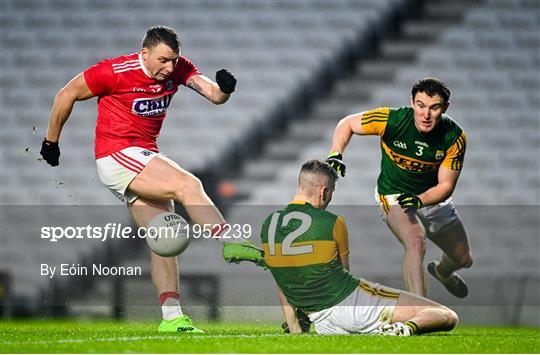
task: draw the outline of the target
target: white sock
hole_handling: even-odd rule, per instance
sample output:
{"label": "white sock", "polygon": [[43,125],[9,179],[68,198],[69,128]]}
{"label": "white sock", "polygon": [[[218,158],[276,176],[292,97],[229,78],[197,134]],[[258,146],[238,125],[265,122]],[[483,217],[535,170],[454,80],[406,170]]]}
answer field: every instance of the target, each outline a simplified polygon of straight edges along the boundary
{"label": "white sock", "polygon": [[163,318],[165,320],[171,320],[179,317],[183,315],[181,307],[179,300],[175,298],[170,297],[165,300],[165,301],[162,306],[161,305]]}

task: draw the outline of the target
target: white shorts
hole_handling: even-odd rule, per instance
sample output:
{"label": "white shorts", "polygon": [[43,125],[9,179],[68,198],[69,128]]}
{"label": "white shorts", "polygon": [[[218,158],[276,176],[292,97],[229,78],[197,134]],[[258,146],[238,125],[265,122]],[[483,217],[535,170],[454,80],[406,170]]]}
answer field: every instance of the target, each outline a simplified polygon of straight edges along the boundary
{"label": "white shorts", "polygon": [[126,190],[131,182],[154,157],[162,155],[140,147],[129,147],[105,157],[100,158],[96,160],[97,168],[99,177],[102,183],[109,188],[114,195],[122,201],[130,203],[136,200],[138,196]]}
{"label": "white shorts", "polygon": [[358,287],[345,299],[333,307],[309,314],[309,318],[313,323],[317,334],[372,334],[382,325],[390,323],[400,294],[399,290],[387,287],[361,279]]}
{"label": "white shorts", "polygon": [[[448,198],[448,199],[438,204],[424,207],[417,210],[417,213],[426,231],[428,237],[437,233],[454,225],[455,222],[459,220],[459,216],[457,213],[451,197]],[[375,187],[375,197],[376,203],[379,208],[380,215],[385,222],[390,206],[399,204],[397,200],[399,194],[385,195],[380,195]]]}

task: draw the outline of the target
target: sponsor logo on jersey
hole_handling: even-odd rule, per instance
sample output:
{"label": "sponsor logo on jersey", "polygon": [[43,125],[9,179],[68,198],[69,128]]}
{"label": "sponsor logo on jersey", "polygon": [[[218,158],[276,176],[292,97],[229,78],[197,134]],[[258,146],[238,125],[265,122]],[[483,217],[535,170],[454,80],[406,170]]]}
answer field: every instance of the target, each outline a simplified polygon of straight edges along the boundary
{"label": "sponsor logo on jersey", "polygon": [[429,146],[427,143],[418,141],[415,141],[415,144],[421,146],[428,148]]}
{"label": "sponsor logo on jersey", "polygon": [[162,90],[162,86],[159,84],[155,85],[151,85],[149,86],[149,90],[153,93],[160,93]]}
{"label": "sponsor logo on jersey", "polygon": [[406,143],[396,140],[393,143],[393,145],[399,148],[403,149],[407,149],[407,147]]}
{"label": "sponsor logo on jersey", "polygon": [[444,156],[444,151],[440,150],[436,150],[435,159],[438,160],[442,160]]}
{"label": "sponsor logo on jersey", "polygon": [[146,98],[136,99],[133,103],[132,112],[140,116],[146,117],[162,115],[162,114],[166,113],[172,99],[173,94],[169,94],[158,98]]}
{"label": "sponsor logo on jersey", "polygon": [[133,88],[133,92],[144,92],[156,94],[160,93],[162,90],[162,86],[160,85],[151,85],[147,87],[149,88],[141,88],[135,87]]}
{"label": "sponsor logo on jersey", "polygon": [[148,150],[144,150],[140,151],[141,154],[145,156],[149,156],[152,155],[152,152]]}
{"label": "sponsor logo on jersey", "polygon": [[396,153],[390,150],[390,156],[393,161],[401,168],[405,170],[412,171],[424,172],[428,172],[437,170],[438,166],[437,164],[421,161],[404,156]]}
{"label": "sponsor logo on jersey", "polygon": [[433,163],[420,160],[408,157],[397,153],[393,151],[383,142],[381,142],[384,150],[386,154],[399,168],[410,171],[424,172],[428,172],[435,171],[439,168],[440,162]]}

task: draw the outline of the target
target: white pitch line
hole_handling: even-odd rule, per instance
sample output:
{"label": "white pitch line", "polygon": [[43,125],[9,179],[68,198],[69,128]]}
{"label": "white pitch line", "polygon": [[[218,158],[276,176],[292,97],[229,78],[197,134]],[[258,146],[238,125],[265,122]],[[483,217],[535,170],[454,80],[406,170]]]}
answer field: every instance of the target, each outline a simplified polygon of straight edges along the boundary
{"label": "white pitch line", "polygon": [[[0,342],[0,344],[5,345],[32,344],[36,345],[41,344],[68,343],[104,342],[121,342],[145,340],[183,340],[183,336],[188,334],[179,334],[177,335],[162,336],[132,337],[99,338],[95,339],[61,339],[49,341],[41,340],[43,341],[6,341]],[[280,334],[253,334],[249,335],[245,334],[232,335],[234,334],[226,335],[214,334],[216,335],[197,335],[193,338],[209,339],[207,338],[249,338],[270,337],[283,336]]]}

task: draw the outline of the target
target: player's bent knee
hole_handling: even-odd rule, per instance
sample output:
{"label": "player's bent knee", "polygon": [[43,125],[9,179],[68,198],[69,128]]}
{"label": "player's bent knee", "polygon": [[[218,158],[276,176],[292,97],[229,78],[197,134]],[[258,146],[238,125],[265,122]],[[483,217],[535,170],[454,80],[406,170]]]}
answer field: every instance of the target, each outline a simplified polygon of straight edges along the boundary
{"label": "player's bent knee", "polygon": [[454,329],[457,324],[458,324],[459,320],[457,313],[450,309],[447,309],[448,313],[448,317],[447,324],[448,330]]}
{"label": "player's bent knee", "polygon": [[442,329],[440,330],[448,331],[453,329],[458,323],[459,319],[457,313],[450,309],[444,306],[440,306],[444,317],[444,319],[442,323]]}
{"label": "player's bent knee", "polygon": [[177,186],[175,190],[176,199],[180,201],[185,201],[186,197],[191,195],[204,193],[202,182],[198,178],[193,175],[185,175],[182,179],[176,182]]}

